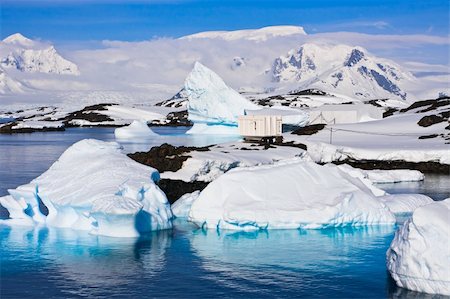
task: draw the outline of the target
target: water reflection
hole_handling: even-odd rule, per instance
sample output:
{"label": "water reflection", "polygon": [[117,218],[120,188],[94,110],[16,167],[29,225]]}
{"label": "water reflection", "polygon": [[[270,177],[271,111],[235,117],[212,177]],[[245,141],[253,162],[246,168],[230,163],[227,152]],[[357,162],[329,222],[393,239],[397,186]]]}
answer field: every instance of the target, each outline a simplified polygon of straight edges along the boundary
{"label": "water reflection", "polygon": [[198,230],[192,235],[191,244],[193,251],[202,259],[202,267],[212,274],[207,278],[222,283],[227,287],[239,289],[243,286],[250,286],[249,290],[256,290],[266,292],[278,291],[296,296],[303,295],[325,296],[331,292],[337,297],[349,297],[352,291],[360,295],[365,293],[364,288],[372,288],[374,293],[385,294],[386,288],[385,252],[393,236],[393,228],[388,226],[373,227],[300,231],[302,230],[276,230],[250,233],[244,232],[218,232],[209,230]]}
{"label": "water reflection", "polygon": [[80,296],[98,296],[110,292],[113,287],[115,292],[121,288],[125,290],[133,284],[139,283],[139,279],[144,276],[148,279],[160,273],[166,266],[166,250],[171,244],[171,231],[164,231],[156,232],[147,236],[138,238],[112,238],[90,235],[85,232],[79,232],[71,230],[40,227],[41,228],[22,228],[18,227],[10,228],[1,227],[1,235],[0,248],[5,249],[2,264],[2,281],[9,277],[10,272],[15,272],[14,255],[20,255],[24,259],[34,264],[33,268],[46,274],[47,278],[46,285],[57,285],[60,292]]}

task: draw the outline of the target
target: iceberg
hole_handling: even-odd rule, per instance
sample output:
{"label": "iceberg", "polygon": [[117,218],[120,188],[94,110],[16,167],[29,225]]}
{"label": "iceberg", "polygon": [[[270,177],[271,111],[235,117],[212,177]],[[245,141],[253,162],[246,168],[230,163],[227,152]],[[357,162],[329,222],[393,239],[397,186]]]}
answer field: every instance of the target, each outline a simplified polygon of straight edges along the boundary
{"label": "iceberg", "polygon": [[237,125],[238,116],[244,115],[245,109],[257,109],[258,106],[250,102],[233,89],[227,86],[223,80],[214,72],[200,63],[196,62],[193,69],[186,79],[184,87],[189,100],[188,105],[188,119],[195,123],[198,122],[202,123],[228,125]]}
{"label": "iceberg", "polygon": [[159,135],[155,133],[148,127],[148,126],[146,121],[144,121],[134,120],[130,125],[123,127],[115,129],[114,133],[116,139],[136,139],[134,138],[144,139],[156,137]]}
{"label": "iceberg", "polygon": [[191,193],[187,193],[185,194],[172,204],[171,208],[172,210],[173,215],[178,218],[187,218],[189,214],[189,212],[193,203],[198,197],[200,194],[200,190],[199,192],[198,190]]}
{"label": "iceberg", "polygon": [[387,252],[387,268],[398,286],[415,291],[433,294],[450,295],[450,279],[449,275],[450,257],[450,252],[449,248],[450,240],[450,198],[443,201],[431,203],[415,210],[413,214],[397,232]]}
{"label": "iceberg", "polygon": [[[8,190],[10,197],[2,197],[1,204],[10,211],[10,219],[26,219],[30,222],[43,224],[55,227],[64,227],[80,230],[88,230],[92,233],[117,237],[134,237],[149,231],[172,228],[172,214],[169,204],[165,195],[155,183],[159,178],[159,174],[156,169],[137,163],[122,153],[120,145],[115,142],[105,142],[92,139],[86,139],[76,143],[67,149],[60,157],[48,170],[28,184]],[[47,209],[49,213],[44,213],[43,206]],[[13,222],[6,219],[6,223]]]}
{"label": "iceberg", "polygon": [[256,114],[282,115],[283,124],[302,126],[306,125],[309,119],[307,114],[300,110],[287,107],[263,108],[253,103],[228,86],[218,75],[211,70],[200,63],[196,62],[193,69],[185,81],[184,89],[188,98],[188,118],[195,124],[199,123],[208,124],[202,126],[202,130],[196,129],[191,133],[206,133],[215,134],[215,126],[219,125],[222,127],[218,131],[222,132],[225,126],[237,127],[237,123],[238,117],[247,113]]}
{"label": "iceberg", "polygon": [[394,225],[395,217],[384,204],[375,197],[370,189],[358,179],[352,177],[341,171],[336,167],[324,167],[312,162],[304,162],[290,161],[272,165],[233,169],[218,178],[206,187],[192,205],[189,215],[189,220],[202,227],[210,229],[254,230],[265,229],[316,229],[332,227],[378,225]]}

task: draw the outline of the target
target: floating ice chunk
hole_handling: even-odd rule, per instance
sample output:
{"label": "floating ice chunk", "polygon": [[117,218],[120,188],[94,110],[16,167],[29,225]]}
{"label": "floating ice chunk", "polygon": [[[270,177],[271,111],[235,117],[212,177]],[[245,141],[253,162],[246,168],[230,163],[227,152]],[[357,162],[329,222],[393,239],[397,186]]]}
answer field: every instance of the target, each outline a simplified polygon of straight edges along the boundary
{"label": "floating ice chunk", "polygon": [[368,179],[375,183],[388,183],[407,182],[411,182],[420,181],[424,180],[424,174],[419,171],[415,170],[408,170],[367,170],[363,171],[367,174]]}
{"label": "floating ice chunk", "polygon": [[[169,204],[165,195],[154,182],[159,180],[159,173],[153,168],[137,163],[122,153],[120,145],[114,142],[106,142],[90,139],[86,139],[76,143],[66,150],[56,162],[45,172],[30,183],[8,191],[15,201],[22,206],[27,206],[22,210],[36,222],[44,222],[49,226],[66,227],[83,230],[91,230],[95,229],[94,233],[118,236],[130,236],[129,222],[126,229],[120,230],[122,219],[118,214],[124,214],[127,209],[128,221],[132,221],[130,215],[135,215],[136,230],[130,235],[135,236],[137,232],[141,233],[149,231],[170,228],[172,216]],[[44,216],[39,210],[40,200],[48,208],[48,216]],[[17,211],[17,205],[10,205],[12,212],[11,217],[22,217],[21,213]],[[136,213],[136,205],[141,207],[142,213]]]}
{"label": "floating ice chunk", "polygon": [[191,193],[189,193],[185,194],[181,197],[174,203],[171,205],[172,213],[178,218],[187,218],[193,202],[197,199],[200,194],[200,190],[199,192],[198,190]]}
{"label": "floating ice chunk", "polygon": [[239,131],[237,126],[227,125],[211,124],[199,123],[195,123],[192,128],[187,131],[186,134],[199,134],[220,135],[234,135],[238,136],[239,135]]}
{"label": "floating ice chunk", "polygon": [[277,165],[265,166],[231,170],[208,185],[192,205],[189,215],[189,220],[201,226],[214,229],[218,228],[240,230],[309,228],[314,229],[330,227],[353,226],[359,226],[395,223],[395,217],[372,193],[359,179],[353,178],[341,171],[336,167],[324,167],[311,162],[290,162]]}
{"label": "floating ice chunk", "polygon": [[123,127],[115,129],[114,133],[116,138],[119,139],[135,139],[133,138],[146,139],[156,137],[159,135],[155,133],[148,127],[148,126],[146,121],[144,121],[134,120],[130,125]]}
{"label": "floating ice chunk", "polygon": [[188,107],[189,119],[194,122],[200,122],[212,124],[216,124],[237,125],[237,117],[244,114],[245,109],[256,109],[259,107],[252,103],[237,92],[226,85],[224,81],[215,73],[200,63],[196,62],[193,69],[185,81],[185,89],[189,100]]}
{"label": "floating ice chunk", "polygon": [[450,278],[449,274],[450,264],[450,252],[449,248],[450,240],[450,198],[440,202],[435,202],[416,209],[410,219],[396,232],[395,237],[390,246],[387,252],[387,267],[392,277],[396,282],[398,286],[415,291],[435,294],[450,295]]}
{"label": "floating ice chunk", "polygon": [[395,194],[391,195],[387,195],[378,197],[378,199],[382,201],[389,209],[393,213],[397,215],[400,214],[405,214],[412,213],[416,209],[421,206],[426,205],[433,202],[433,199],[425,195],[419,194]]}

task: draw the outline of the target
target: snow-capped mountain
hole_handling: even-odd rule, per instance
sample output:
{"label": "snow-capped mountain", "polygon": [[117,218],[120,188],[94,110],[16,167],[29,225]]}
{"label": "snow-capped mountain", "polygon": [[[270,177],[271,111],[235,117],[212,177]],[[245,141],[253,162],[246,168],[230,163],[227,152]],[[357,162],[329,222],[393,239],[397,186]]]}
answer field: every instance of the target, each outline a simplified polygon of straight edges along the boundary
{"label": "snow-capped mountain", "polygon": [[406,99],[407,95],[403,87],[416,79],[412,74],[404,70],[392,61],[376,57],[370,54],[364,48],[345,45],[323,45],[307,43],[296,50],[291,50],[285,55],[275,59],[269,72],[272,82],[281,83],[295,83],[298,89],[317,88],[325,91],[338,93],[363,99],[386,98],[397,98]]}
{"label": "snow-capped mountain", "polygon": [[281,37],[293,35],[307,35],[303,27],[299,26],[269,26],[258,29],[252,29],[229,31],[210,31],[202,32],[182,37],[179,39],[222,39],[228,41],[240,40],[261,41],[265,41],[270,38],[277,37]]}
{"label": "snow-capped mountain", "polygon": [[0,65],[6,69],[16,69],[23,72],[34,72],[49,73],[71,75],[79,75],[79,71],[77,65],[63,58],[56,50],[54,46],[29,39],[18,33],[7,37],[0,44]]}

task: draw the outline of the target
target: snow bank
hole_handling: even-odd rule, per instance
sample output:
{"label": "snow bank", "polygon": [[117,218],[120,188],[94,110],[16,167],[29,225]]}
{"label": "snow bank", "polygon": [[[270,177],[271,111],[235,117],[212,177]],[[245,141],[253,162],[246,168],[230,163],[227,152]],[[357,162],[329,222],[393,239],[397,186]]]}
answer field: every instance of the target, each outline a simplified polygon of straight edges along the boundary
{"label": "snow bank", "polygon": [[200,190],[199,192],[198,190],[191,193],[189,193],[185,194],[181,197],[174,203],[171,205],[172,213],[178,218],[187,218],[189,214],[189,212],[193,203],[198,197],[200,194]]}
{"label": "snow bank", "polygon": [[129,139],[138,138],[142,139],[142,138],[146,139],[149,138],[156,137],[159,135],[155,133],[148,127],[148,126],[146,121],[144,121],[134,120],[130,125],[123,127],[115,129],[114,133],[116,138],[119,139]]}
{"label": "snow bank", "polygon": [[200,122],[212,124],[217,124],[236,125],[238,116],[244,114],[244,109],[257,109],[258,106],[250,102],[233,89],[227,86],[223,80],[215,73],[200,63],[196,62],[193,69],[186,79],[184,87],[189,100],[188,106],[189,120],[196,122]]}
{"label": "snow bank", "polygon": [[[30,221],[44,223],[49,226],[64,227],[83,230],[88,230],[93,233],[121,237],[137,236],[141,233],[156,230],[170,228],[172,216],[169,204],[165,195],[153,182],[159,180],[159,174],[155,169],[135,162],[122,153],[120,145],[114,142],[106,142],[90,139],[86,139],[76,143],[66,150],[56,162],[44,173],[29,183],[8,191],[16,203],[9,198],[2,198],[2,204],[7,201],[5,208],[11,211],[11,219],[23,218],[25,214]],[[48,208],[48,217],[41,212],[40,201]],[[19,204],[23,212],[18,209]]]}
{"label": "snow bank", "polygon": [[336,167],[324,167],[311,162],[291,162],[275,165],[233,170],[226,173],[208,185],[193,204],[189,214],[189,220],[203,227],[214,229],[254,230],[259,229],[292,229],[297,228],[314,229],[330,227],[375,225],[380,224],[395,224],[395,217],[372,193],[360,180],[351,177],[341,171]]}
{"label": "snow bank", "polygon": [[387,267],[398,286],[416,291],[435,294],[450,295],[450,278],[449,274],[450,256],[449,246],[450,242],[450,199],[446,199],[445,201],[432,203],[415,210],[412,216],[397,232],[387,252]]}
{"label": "snow bank", "polygon": [[389,209],[393,213],[397,215],[406,214],[412,213],[416,208],[426,205],[433,202],[433,199],[425,195],[419,194],[394,194],[392,195],[387,195],[378,197],[378,199],[384,203]]}

